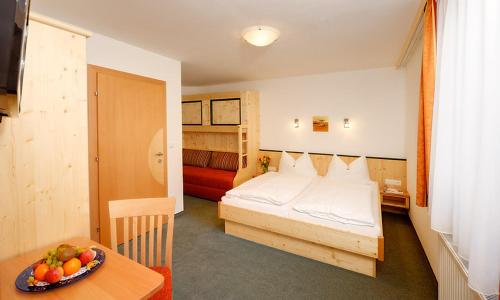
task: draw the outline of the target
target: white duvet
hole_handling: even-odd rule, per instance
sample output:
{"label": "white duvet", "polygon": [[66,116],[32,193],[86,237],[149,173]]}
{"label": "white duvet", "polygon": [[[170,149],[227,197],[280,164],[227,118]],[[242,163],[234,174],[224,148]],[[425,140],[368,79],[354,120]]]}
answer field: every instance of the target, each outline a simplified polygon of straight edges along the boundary
{"label": "white duvet", "polygon": [[227,192],[226,196],[231,197],[235,197],[246,200],[251,201],[266,203],[277,205],[283,205],[289,202],[310,185],[315,177],[310,177],[306,176],[282,174],[275,172],[269,172],[265,174],[248,181],[241,185]]}
{"label": "white duvet", "polygon": [[296,202],[293,209],[299,212],[308,214],[315,217],[336,221],[347,224],[351,224],[365,226],[375,226],[375,221],[373,210],[373,194],[374,182],[361,183],[345,182],[325,178],[318,181],[318,183],[305,194],[303,198]]}

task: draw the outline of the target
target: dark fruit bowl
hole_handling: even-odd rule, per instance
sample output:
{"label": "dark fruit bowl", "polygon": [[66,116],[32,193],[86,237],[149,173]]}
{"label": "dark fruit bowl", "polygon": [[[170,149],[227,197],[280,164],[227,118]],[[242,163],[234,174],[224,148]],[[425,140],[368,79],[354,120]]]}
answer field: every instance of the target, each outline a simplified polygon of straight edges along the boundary
{"label": "dark fruit bowl", "polygon": [[94,251],[96,251],[96,255],[93,261],[88,264],[95,262],[94,266],[89,269],[85,266],[81,267],[76,273],[66,277],[64,277],[58,282],[51,284],[44,282],[40,282],[36,285],[30,285],[28,282],[29,277],[33,276],[33,266],[41,261],[38,261],[34,264],[28,267],[20,273],[16,279],[15,286],[20,290],[24,292],[41,292],[53,289],[58,288],[72,284],[85,278],[89,275],[96,271],[104,263],[105,259],[105,252],[97,248],[93,248]]}

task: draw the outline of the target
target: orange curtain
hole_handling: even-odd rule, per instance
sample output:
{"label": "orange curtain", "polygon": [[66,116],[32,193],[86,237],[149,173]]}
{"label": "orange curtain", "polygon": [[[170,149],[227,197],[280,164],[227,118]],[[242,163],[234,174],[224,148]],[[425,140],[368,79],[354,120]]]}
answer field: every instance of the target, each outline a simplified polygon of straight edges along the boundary
{"label": "orange curtain", "polygon": [[417,181],[416,204],[423,207],[427,206],[428,185],[431,142],[433,107],[434,103],[435,75],[436,39],[436,0],[427,0],[423,30],[423,48],[421,74],[419,115],[418,123],[417,170]]}

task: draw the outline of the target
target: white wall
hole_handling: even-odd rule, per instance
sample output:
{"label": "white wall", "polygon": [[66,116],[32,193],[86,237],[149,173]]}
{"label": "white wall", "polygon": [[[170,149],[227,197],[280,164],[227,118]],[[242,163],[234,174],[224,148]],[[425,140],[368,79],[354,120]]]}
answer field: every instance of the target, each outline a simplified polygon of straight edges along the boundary
{"label": "white wall", "polygon": [[437,233],[431,230],[430,225],[429,209],[416,206],[416,183],[417,165],[416,161],[417,155],[417,142],[418,122],[419,100],[421,58],[422,46],[420,42],[408,62],[406,68],[406,100],[407,104],[406,127],[406,146],[407,168],[407,181],[408,191],[411,197],[409,215],[436,277],[439,263],[438,250],[438,237]]}
{"label": "white wall", "polygon": [[168,188],[169,196],[173,196],[177,198],[176,209],[176,213],[183,210],[182,154],[181,99],[181,63],[177,61],[110,38],[99,34],[95,34],[87,41],[87,63],[166,81],[167,87],[167,142]]}
{"label": "white wall", "polygon": [[[343,72],[277,79],[197,87],[183,87],[183,95],[204,92],[253,89],[260,91],[261,123],[261,149],[288,150],[391,157],[405,158],[405,71],[389,68],[349,72]],[[330,131],[326,133],[312,132],[312,115],[328,115],[330,120]],[[351,119],[351,129],[343,129],[343,118]],[[296,129],[292,126],[294,118],[300,118],[300,128]]]}

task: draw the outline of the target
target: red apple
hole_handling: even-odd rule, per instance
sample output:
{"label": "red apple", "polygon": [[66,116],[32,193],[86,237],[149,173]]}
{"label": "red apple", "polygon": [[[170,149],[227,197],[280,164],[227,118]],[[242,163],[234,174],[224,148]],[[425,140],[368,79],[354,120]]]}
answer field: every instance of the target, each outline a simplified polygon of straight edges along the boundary
{"label": "red apple", "polygon": [[80,254],[79,259],[81,261],[81,265],[84,266],[85,266],[95,258],[96,254],[96,253],[94,250],[90,249],[84,251]]}
{"label": "red apple", "polygon": [[51,284],[54,283],[55,283],[61,280],[62,276],[61,271],[56,268],[48,270],[45,276],[45,281]]}

